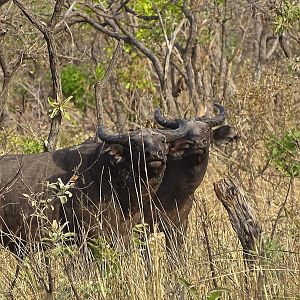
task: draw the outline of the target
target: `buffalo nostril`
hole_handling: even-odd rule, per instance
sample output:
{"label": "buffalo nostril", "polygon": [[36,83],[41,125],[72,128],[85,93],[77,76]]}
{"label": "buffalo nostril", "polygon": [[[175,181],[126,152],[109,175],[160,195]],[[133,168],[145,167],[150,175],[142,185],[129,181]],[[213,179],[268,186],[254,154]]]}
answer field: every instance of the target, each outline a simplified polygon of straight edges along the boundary
{"label": "buffalo nostril", "polygon": [[207,144],[207,140],[206,139],[202,139],[202,141],[201,141],[203,145],[206,145]]}

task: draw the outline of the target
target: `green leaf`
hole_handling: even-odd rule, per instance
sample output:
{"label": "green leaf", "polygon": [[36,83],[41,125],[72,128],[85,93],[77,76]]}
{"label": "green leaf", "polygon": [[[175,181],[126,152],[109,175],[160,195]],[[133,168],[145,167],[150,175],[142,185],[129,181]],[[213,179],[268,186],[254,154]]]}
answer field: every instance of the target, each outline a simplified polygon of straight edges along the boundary
{"label": "green leaf", "polygon": [[224,5],[225,1],[226,0],[215,0],[216,4],[222,6],[220,5]]}
{"label": "green leaf", "polygon": [[191,294],[194,299],[200,299],[200,295],[198,291],[194,285],[190,283],[185,279],[183,278],[179,278],[179,280],[182,284],[188,291],[190,294],[191,292]]}
{"label": "green leaf", "polygon": [[52,111],[50,115],[51,120],[52,119],[59,114],[60,110],[59,107],[55,107]]}
{"label": "green leaf", "polygon": [[52,107],[57,107],[57,103],[54,99],[49,96],[47,100],[48,100],[49,105]]}
{"label": "green leaf", "polygon": [[64,105],[68,102],[73,98],[73,95],[70,96],[64,99],[61,103],[61,105]]}
{"label": "green leaf", "polygon": [[211,290],[208,294],[207,300],[216,300],[220,299],[223,294],[226,293],[230,293],[231,291],[230,289],[224,288],[218,288]]}

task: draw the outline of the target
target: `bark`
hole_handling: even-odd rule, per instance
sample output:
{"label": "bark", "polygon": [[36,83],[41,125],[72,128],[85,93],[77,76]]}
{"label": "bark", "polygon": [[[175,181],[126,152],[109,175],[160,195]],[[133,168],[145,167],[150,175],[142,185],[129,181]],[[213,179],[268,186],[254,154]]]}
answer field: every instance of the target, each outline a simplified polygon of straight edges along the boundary
{"label": "bark", "polygon": [[[59,20],[62,11],[64,0],[57,0],[54,9],[53,13],[50,20],[47,25],[45,25],[34,17],[29,11],[21,2],[17,0],[12,0],[19,8],[22,12],[29,20],[43,35],[46,41],[47,45],[49,60],[53,89],[52,93],[53,93],[52,98],[59,102],[62,101],[62,90],[60,77],[58,65],[58,60],[55,40],[54,37],[54,30],[55,26]],[[61,125],[62,116],[60,112],[51,120],[51,125],[47,140],[44,145],[44,151],[52,151],[56,149],[59,131],[60,123]]]}
{"label": "bark", "polygon": [[[265,66],[270,59],[277,48],[279,39],[278,36],[272,38],[270,35],[269,24],[265,22],[260,12],[256,12],[255,17],[255,29],[256,33],[255,50],[256,60],[255,75],[255,79],[258,83],[260,80]],[[268,41],[273,40],[271,46],[268,46]]]}
{"label": "bark", "polygon": [[222,203],[228,213],[231,224],[239,239],[243,248],[244,261],[248,265],[249,269],[252,269],[256,262],[260,254],[262,230],[262,227],[255,213],[242,189],[239,185],[238,182],[230,178],[226,178],[214,184],[215,192],[218,198]]}
{"label": "bark", "polygon": [[1,6],[8,2],[10,0],[0,0],[0,6]]}
{"label": "bark", "polygon": [[204,103],[201,103],[200,98],[197,92],[195,68],[193,66],[194,63],[192,59],[196,56],[192,54],[196,51],[197,45],[196,47],[197,42],[196,39],[198,30],[196,17],[192,11],[188,9],[187,1],[183,2],[182,10],[189,23],[189,35],[185,46],[181,52],[185,67],[186,77],[186,82],[189,94],[190,99],[195,107],[196,113],[197,116],[203,115],[205,110]]}
{"label": "bark", "polygon": [[3,47],[3,41],[5,36],[5,32],[1,30],[0,35],[0,66],[2,70],[3,75],[3,79],[2,88],[0,92],[0,124],[3,120],[4,122],[4,117],[9,91],[9,90],[13,76],[14,76],[21,64],[23,59],[23,53],[20,54],[15,63],[14,62],[10,68],[8,64],[5,57],[5,50]]}

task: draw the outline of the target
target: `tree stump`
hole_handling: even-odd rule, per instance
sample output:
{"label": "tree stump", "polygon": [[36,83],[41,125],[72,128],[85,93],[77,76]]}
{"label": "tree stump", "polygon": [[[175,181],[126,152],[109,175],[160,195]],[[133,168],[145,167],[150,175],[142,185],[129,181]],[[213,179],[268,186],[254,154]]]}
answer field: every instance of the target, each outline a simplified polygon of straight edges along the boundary
{"label": "tree stump", "polygon": [[237,181],[230,178],[226,178],[214,184],[214,189],[218,198],[222,203],[228,213],[231,224],[239,239],[243,248],[243,257],[246,264],[250,269],[252,269],[257,260],[257,259],[260,254],[262,229],[255,212]]}

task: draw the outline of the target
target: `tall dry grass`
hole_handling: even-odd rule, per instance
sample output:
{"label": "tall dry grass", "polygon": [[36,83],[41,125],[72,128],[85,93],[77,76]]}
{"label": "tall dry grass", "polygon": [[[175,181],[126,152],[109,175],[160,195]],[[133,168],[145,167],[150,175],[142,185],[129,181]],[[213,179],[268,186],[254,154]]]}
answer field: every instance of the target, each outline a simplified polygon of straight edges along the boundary
{"label": "tall dry grass", "polygon": [[[240,141],[222,148],[212,147],[209,165],[204,181],[196,192],[196,201],[189,219],[189,228],[181,254],[176,258],[168,261],[164,246],[164,236],[159,233],[154,233],[149,241],[151,252],[152,262],[150,270],[143,259],[143,250],[138,245],[142,241],[133,236],[131,249],[112,247],[108,241],[101,239],[95,249],[65,245],[45,252],[41,251],[31,253],[24,261],[13,295],[14,299],[164,299],[218,299],[216,294],[220,293],[222,299],[300,299],[300,293],[300,229],[300,185],[299,178],[295,178],[291,186],[289,177],[276,169],[270,158],[270,154],[266,144],[271,135],[280,136],[288,129],[299,128],[299,89],[295,80],[291,77],[278,75],[276,70],[271,70],[262,80],[260,84],[255,84],[247,73],[239,80],[238,93],[234,99],[229,99],[224,104],[229,113],[229,123],[234,125],[241,137]],[[250,273],[243,260],[242,249],[225,210],[215,196],[212,184],[225,176],[231,176],[237,178],[254,208],[263,227],[263,256],[259,258],[256,269]],[[8,287],[13,278],[17,260],[3,248],[0,254],[0,299],[6,299]],[[51,257],[51,272],[54,282],[52,296],[46,293],[48,278],[45,262],[46,254]],[[269,239],[276,220],[278,219],[273,239]]]}

